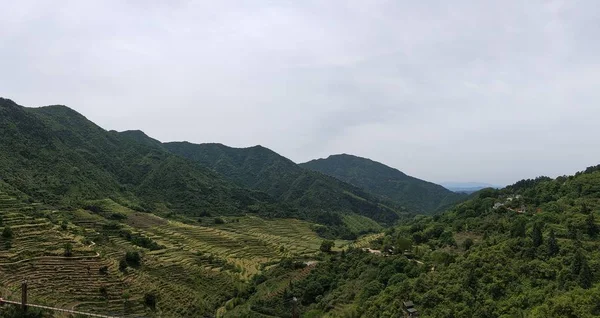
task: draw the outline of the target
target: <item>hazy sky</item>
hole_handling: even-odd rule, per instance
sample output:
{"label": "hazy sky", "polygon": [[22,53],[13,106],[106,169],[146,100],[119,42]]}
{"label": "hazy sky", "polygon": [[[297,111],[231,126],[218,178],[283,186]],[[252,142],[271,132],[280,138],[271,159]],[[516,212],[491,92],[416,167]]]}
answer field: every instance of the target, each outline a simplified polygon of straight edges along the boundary
{"label": "hazy sky", "polygon": [[521,1],[380,1],[376,0],[220,1],[19,1],[4,2],[0,11],[0,95],[27,107],[65,103],[106,129],[139,129],[162,141],[218,142],[238,147],[262,144],[297,162],[339,153],[350,153],[378,160],[412,175],[432,181],[479,181],[504,184],[528,177],[569,174],[600,162],[600,1]]}

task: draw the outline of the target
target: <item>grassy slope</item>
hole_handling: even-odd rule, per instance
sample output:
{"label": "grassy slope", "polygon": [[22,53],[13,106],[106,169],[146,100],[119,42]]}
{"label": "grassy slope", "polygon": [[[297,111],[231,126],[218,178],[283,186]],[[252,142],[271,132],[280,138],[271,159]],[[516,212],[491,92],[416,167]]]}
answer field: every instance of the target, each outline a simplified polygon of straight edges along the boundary
{"label": "grassy slope", "polygon": [[418,179],[407,175],[397,170],[368,159],[347,155],[335,155],[325,159],[318,159],[299,165],[305,168],[327,174],[371,192],[407,208],[412,212],[431,213],[446,207],[466,197],[466,196],[454,193],[436,184]]}

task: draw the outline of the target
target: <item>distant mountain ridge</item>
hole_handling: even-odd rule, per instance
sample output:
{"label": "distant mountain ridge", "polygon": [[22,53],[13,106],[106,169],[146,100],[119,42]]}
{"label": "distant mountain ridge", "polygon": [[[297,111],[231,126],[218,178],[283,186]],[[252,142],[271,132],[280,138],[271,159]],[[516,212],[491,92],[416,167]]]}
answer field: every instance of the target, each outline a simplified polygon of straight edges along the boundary
{"label": "distant mountain ridge", "polygon": [[450,190],[454,192],[470,194],[487,188],[492,188],[497,189],[501,187],[493,185],[488,183],[474,182],[444,182],[439,184]]}
{"label": "distant mountain ridge", "polygon": [[455,193],[437,184],[412,177],[398,170],[372,160],[347,154],[331,155],[325,159],[317,159],[299,165],[302,167],[323,173],[362,188],[374,194],[403,206],[412,212],[427,213],[432,213],[443,209],[466,198],[463,194]]}
{"label": "distant mountain ridge", "polygon": [[[315,209],[325,211],[340,211],[364,216],[379,222],[390,224],[397,220],[399,210],[389,202],[385,202],[379,198],[361,189],[329,176],[302,168],[290,160],[262,146],[257,146],[246,148],[234,148],[219,144],[194,144],[187,142],[169,142],[162,145],[173,153],[184,157],[207,167],[224,176],[238,185],[265,192],[278,200],[296,208],[301,213],[310,215],[315,213]],[[322,223],[337,222],[332,219]]]}

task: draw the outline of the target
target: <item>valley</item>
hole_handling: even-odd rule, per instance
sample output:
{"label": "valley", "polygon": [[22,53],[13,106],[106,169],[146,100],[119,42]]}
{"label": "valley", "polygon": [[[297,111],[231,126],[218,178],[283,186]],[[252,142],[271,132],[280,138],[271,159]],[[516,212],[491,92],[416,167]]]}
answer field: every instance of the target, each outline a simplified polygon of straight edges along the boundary
{"label": "valley", "polygon": [[[0,298],[14,302],[0,308],[0,318],[23,317],[16,304],[21,298],[21,283],[28,282],[28,303],[116,317],[292,317],[293,309],[303,317],[397,317],[404,314],[406,300],[425,317],[592,317],[600,314],[597,296],[600,268],[600,226],[596,220],[600,211],[600,168],[595,165],[573,175],[522,180],[502,189],[486,188],[467,195],[452,192],[439,185],[409,176],[398,170],[370,159],[342,154],[298,164],[262,146],[235,148],[219,144],[163,143],[140,131],[108,132],[66,106],[22,107],[7,99],[0,99]],[[28,317],[69,317],[69,314],[31,308]]]}

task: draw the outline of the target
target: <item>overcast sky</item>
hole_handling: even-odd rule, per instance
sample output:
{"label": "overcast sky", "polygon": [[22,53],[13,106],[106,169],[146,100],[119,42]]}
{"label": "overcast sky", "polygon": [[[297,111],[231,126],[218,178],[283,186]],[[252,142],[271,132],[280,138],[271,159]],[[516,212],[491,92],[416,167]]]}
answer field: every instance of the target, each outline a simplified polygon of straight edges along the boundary
{"label": "overcast sky", "polygon": [[376,0],[228,1],[25,1],[4,2],[0,11],[0,95],[27,107],[61,103],[75,109],[104,128],[118,130],[139,129],[162,141],[220,142],[237,148],[261,144],[299,163],[337,153],[349,153],[377,160],[417,177],[436,182],[451,181],[478,181],[504,185],[526,177],[568,175],[600,162],[600,0],[539,1],[535,0],[501,1],[380,1]]}

